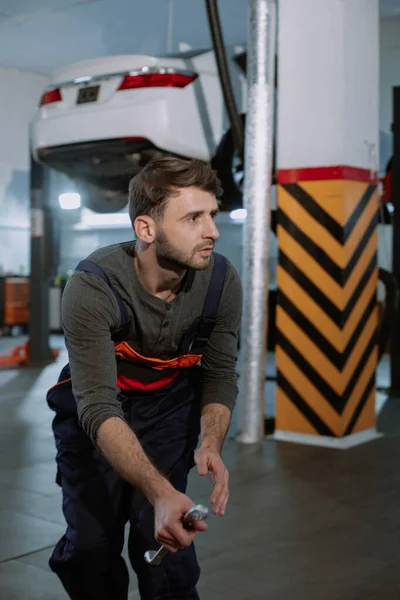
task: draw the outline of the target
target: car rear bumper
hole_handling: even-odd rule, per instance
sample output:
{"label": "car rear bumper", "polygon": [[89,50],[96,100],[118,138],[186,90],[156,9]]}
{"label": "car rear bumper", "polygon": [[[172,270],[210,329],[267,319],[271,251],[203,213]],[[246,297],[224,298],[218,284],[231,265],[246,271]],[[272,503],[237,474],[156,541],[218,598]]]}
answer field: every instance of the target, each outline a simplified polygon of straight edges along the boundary
{"label": "car rear bumper", "polygon": [[31,130],[32,152],[37,158],[40,150],[86,142],[92,142],[110,139],[143,138],[159,149],[184,157],[207,160],[211,159],[206,143],[197,135],[191,136],[183,114],[177,127],[176,120],[171,112],[173,108],[170,101],[158,101],[151,103],[120,105],[116,107],[97,107],[87,111],[87,107],[44,117],[39,109],[33,121]]}

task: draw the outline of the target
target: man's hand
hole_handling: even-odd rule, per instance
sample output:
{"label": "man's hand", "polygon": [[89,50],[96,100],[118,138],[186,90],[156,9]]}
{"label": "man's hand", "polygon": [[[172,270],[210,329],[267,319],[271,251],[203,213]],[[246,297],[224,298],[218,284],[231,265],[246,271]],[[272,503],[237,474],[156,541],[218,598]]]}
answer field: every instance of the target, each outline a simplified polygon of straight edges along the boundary
{"label": "man's hand", "polygon": [[207,530],[208,526],[204,521],[192,521],[193,527],[188,531],[183,525],[183,518],[189,509],[193,507],[195,503],[185,495],[175,490],[160,496],[154,504],[155,514],[155,538],[171,552],[175,552],[180,549],[190,546],[198,532]]}
{"label": "man's hand", "polygon": [[228,487],[229,475],[228,471],[225,466],[218,451],[207,447],[200,447],[195,453],[194,459],[200,476],[208,476],[214,486],[211,496],[211,502],[214,514],[218,514],[224,516],[229,496],[229,491]]}
{"label": "man's hand", "polygon": [[116,417],[108,419],[98,428],[97,443],[100,450],[114,467],[131,485],[140,489],[154,507],[155,515],[155,538],[171,552],[190,545],[198,532],[207,530],[207,524],[202,521],[193,521],[193,528],[189,531],[183,527],[183,518],[189,509],[196,504],[185,495],[177,491],[165,477],[159,472],[146,455],[133,431],[124,421]]}

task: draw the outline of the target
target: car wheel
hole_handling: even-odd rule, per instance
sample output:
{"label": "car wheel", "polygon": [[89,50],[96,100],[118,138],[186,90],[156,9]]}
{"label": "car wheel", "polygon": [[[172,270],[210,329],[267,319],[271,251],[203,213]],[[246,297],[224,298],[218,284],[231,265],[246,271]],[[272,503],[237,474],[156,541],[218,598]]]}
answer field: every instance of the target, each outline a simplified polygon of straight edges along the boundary
{"label": "car wheel", "polygon": [[[244,168],[244,162],[239,157],[236,149],[234,145],[231,128],[229,128],[222,137],[212,162],[212,166],[218,173],[224,192],[221,201],[222,205],[221,210],[231,210],[235,208],[241,208],[243,204]],[[275,142],[273,146],[272,165],[272,184],[276,185],[276,149]],[[240,114],[245,129],[246,114]]]}
{"label": "car wheel", "polygon": [[[243,206],[243,191],[244,165],[237,153],[233,140],[231,128],[229,128],[222,137],[212,162],[212,166],[217,172],[223,188],[223,195],[221,199],[221,210],[231,210],[235,208],[239,208]],[[241,115],[243,126],[245,126],[245,114]]]}

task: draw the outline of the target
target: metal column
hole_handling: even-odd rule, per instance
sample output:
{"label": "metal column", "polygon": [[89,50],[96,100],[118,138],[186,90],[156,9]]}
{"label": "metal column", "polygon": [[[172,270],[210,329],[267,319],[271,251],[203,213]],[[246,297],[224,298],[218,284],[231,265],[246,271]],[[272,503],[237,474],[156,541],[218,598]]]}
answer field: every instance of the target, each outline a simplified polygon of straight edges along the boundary
{"label": "metal column", "polygon": [[[398,288],[400,281],[400,207],[399,203],[400,197],[400,87],[393,87],[393,122],[394,126],[393,135],[393,151],[392,174],[392,196],[395,209],[393,215],[393,233],[392,268],[394,277]],[[393,321],[391,344],[391,386],[390,393],[394,396],[400,396],[400,304],[397,298],[394,322]]]}
{"label": "metal column", "polygon": [[247,67],[248,101],[246,121],[245,146],[244,206],[247,210],[247,217],[243,230],[243,281],[244,297],[241,342],[242,365],[241,370],[241,386],[239,401],[238,441],[244,443],[256,443],[262,441],[264,434],[264,396],[266,357],[268,281],[268,261],[270,238],[270,211],[272,156],[275,52],[276,28],[276,0],[249,0],[249,18]]}
{"label": "metal column", "polygon": [[30,296],[29,341],[29,364],[33,366],[45,364],[54,360],[49,344],[49,280],[53,270],[54,263],[53,224],[53,215],[49,205],[49,186],[50,174],[48,169],[37,162],[31,157],[30,188],[31,242]]}

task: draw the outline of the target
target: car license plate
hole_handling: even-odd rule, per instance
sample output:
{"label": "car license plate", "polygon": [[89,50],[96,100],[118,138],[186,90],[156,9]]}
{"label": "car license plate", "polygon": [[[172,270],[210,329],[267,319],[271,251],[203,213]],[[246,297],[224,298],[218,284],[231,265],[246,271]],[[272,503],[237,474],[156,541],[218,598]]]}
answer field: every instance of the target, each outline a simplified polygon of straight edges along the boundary
{"label": "car license plate", "polygon": [[83,87],[78,91],[77,100],[77,104],[83,104],[97,101],[100,87],[100,85],[93,86]]}

